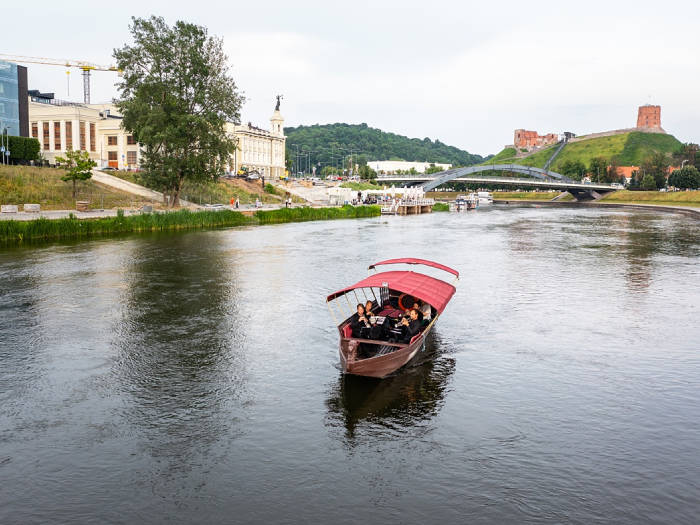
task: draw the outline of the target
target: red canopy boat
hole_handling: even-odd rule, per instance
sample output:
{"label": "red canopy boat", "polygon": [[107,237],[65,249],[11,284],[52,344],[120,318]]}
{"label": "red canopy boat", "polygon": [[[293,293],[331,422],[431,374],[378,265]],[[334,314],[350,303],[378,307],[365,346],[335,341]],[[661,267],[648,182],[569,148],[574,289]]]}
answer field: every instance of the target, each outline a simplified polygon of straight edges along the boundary
{"label": "red canopy boat", "polygon": [[[328,306],[336,322],[340,337],[339,350],[341,366],[344,372],[350,374],[382,378],[404,366],[423,349],[426,337],[456,291],[454,286],[440,279],[412,271],[386,271],[372,274],[368,277],[327,297]],[[398,325],[405,310],[412,308],[415,302],[423,303],[421,309],[425,316],[418,332],[412,335]],[[403,258],[383,261],[370,265],[368,270],[376,270],[378,266],[399,264],[428,266],[451,274],[458,280],[459,272],[441,264],[423,259]],[[358,321],[357,304],[365,305],[369,300],[372,304],[371,327],[362,326]],[[336,311],[340,313],[341,323],[337,323]]]}

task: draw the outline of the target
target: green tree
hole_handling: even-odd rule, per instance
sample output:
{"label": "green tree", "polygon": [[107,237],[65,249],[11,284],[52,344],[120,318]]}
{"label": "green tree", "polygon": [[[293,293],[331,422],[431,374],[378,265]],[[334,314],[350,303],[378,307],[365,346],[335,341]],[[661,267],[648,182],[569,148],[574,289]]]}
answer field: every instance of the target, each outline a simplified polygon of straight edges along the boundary
{"label": "green tree", "polygon": [[377,175],[376,171],[371,168],[366,164],[363,165],[359,167],[359,174],[362,179],[371,180],[377,179]]}
{"label": "green tree", "polygon": [[575,161],[571,160],[567,160],[560,165],[557,170],[560,174],[564,175],[573,179],[580,180],[586,171],[586,166],[582,161],[578,160]]}
{"label": "green tree", "polygon": [[591,159],[589,166],[589,172],[592,180],[600,182],[606,177],[608,162],[604,157],[595,157]]}
{"label": "green tree", "polygon": [[84,181],[89,179],[93,176],[91,171],[97,164],[90,157],[88,151],[74,150],[67,150],[64,157],[55,157],[56,163],[68,173],[60,178],[65,182],[72,181],[73,185],[72,191],[72,195],[75,200],[76,196],[76,184],[78,180]]}
{"label": "green tree", "polygon": [[114,56],[124,76],[119,85],[120,95],[116,102],[123,115],[123,125],[144,147],[141,178],[148,186],[159,189],[170,196],[172,206],[178,205],[180,192],[184,181],[203,182],[216,179],[224,170],[236,146],[234,139],[226,133],[226,122],[238,122],[243,98],[238,92],[235,82],[228,75],[227,58],[223,51],[221,39],[208,36],[206,28],[178,20],[171,28],[162,18],[153,16],[147,19],[133,18],[130,30],[134,42],[114,51]]}
{"label": "green tree", "polygon": [[656,182],[653,176],[649,174],[648,174],[643,177],[643,178],[641,182],[641,189],[646,190],[655,190],[657,189]]}
{"label": "green tree", "polygon": [[443,168],[434,164],[432,164],[426,168],[425,173],[426,174],[431,174],[440,172],[445,170]]}
{"label": "green tree", "polygon": [[663,188],[666,184],[666,176],[670,163],[668,158],[664,152],[656,152],[645,159],[642,164],[641,168],[644,175],[651,175],[654,179],[656,183],[656,188]]}
{"label": "green tree", "polygon": [[616,158],[612,158],[607,168],[605,177],[604,182],[609,183],[615,182],[619,182],[621,177],[619,173],[619,163]]}
{"label": "green tree", "polygon": [[693,166],[685,166],[679,170],[674,170],[669,177],[668,182],[670,186],[682,189],[695,189],[700,188],[700,171]]}

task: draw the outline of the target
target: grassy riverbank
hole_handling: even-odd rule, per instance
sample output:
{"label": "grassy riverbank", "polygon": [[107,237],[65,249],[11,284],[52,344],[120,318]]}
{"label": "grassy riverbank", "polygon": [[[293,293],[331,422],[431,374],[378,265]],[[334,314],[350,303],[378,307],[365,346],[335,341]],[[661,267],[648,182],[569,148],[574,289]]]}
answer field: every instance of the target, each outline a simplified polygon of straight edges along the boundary
{"label": "grassy riverbank", "polygon": [[61,176],[65,175],[65,170],[50,168],[43,168],[28,166],[0,166],[0,204],[12,204],[19,205],[21,210],[23,204],[28,203],[40,204],[43,210],[66,210],[75,209],[75,201],[90,201],[90,208],[99,208],[110,209],[119,207],[124,208],[150,203],[147,199],[114,189],[91,180],[77,182],[77,195],[75,200],[72,195],[72,184],[61,180]]}
{"label": "grassy riverbank", "polygon": [[141,232],[151,232],[230,227],[248,225],[365,217],[378,216],[381,212],[379,206],[368,206],[352,207],[348,206],[341,208],[298,208],[256,212],[252,217],[231,210],[193,212],[186,210],[163,213],[145,214],[126,216],[122,213],[115,217],[88,219],[71,218],[52,220],[42,218],[31,221],[0,221],[0,243],[11,244],[26,242],[67,239],[76,239]]}
{"label": "grassy riverbank", "polygon": [[609,194],[600,199],[600,202],[607,203],[651,204],[661,205],[680,206],[700,207],[700,191],[659,192],[657,191],[633,191],[621,190]]}
{"label": "grassy riverbank", "polygon": [[437,202],[432,206],[432,211],[437,212],[444,212],[449,211],[450,207],[449,208],[449,204],[445,203]]}

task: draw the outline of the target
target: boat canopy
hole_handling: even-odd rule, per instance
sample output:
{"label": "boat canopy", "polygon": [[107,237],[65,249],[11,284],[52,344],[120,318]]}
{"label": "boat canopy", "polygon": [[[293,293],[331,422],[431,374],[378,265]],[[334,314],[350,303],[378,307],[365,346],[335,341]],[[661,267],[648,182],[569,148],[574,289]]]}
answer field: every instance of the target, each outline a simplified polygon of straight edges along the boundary
{"label": "boat canopy", "polygon": [[[365,279],[332,294],[327,297],[327,303],[354,290],[364,288],[386,288],[410,295],[423,301],[435,308],[441,314],[456,291],[454,286],[434,277],[410,271],[388,271],[373,274]],[[408,259],[414,261],[420,261],[417,259]],[[457,271],[447,269],[452,273]],[[412,264],[425,264],[416,262]],[[440,266],[436,263],[429,264]],[[394,261],[403,261],[397,259]]]}
{"label": "boat canopy", "polygon": [[424,259],[408,258],[399,258],[397,259],[391,259],[372,264],[368,268],[369,270],[373,269],[377,266],[383,265],[398,264],[421,265],[432,267],[445,271],[459,278],[459,273],[458,271],[436,262]]}

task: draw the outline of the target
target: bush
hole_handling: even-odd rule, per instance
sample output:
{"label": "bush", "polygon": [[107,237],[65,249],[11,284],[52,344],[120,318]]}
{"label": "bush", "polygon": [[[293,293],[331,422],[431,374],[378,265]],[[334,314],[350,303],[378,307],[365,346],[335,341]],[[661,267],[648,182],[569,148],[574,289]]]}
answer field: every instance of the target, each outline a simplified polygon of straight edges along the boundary
{"label": "bush", "polygon": [[28,137],[8,136],[8,147],[11,153],[10,160],[15,163],[25,163],[31,161],[38,160],[40,145],[38,139]]}
{"label": "bush", "polygon": [[653,176],[648,174],[643,177],[643,178],[641,182],[641,189],[646,190],[653,190],[657,189],[656,182]]}
{"label": "bush", "polygon": [[693,166],[684,166],[682,169],[673,171],[669,177],[668,184],[681,189],[695,189],[700,187],[700,172]]}
{"label": "bush", "polygon": [[432,210],[436,212],[440,212],[449,211],[449,204],[437,202],[433,205]]}
{"label": "bush", "polygon": [[274,186],[270,183],[266,183],[264,187],[264,191],[269,194],[276,194],[276,190]]}

